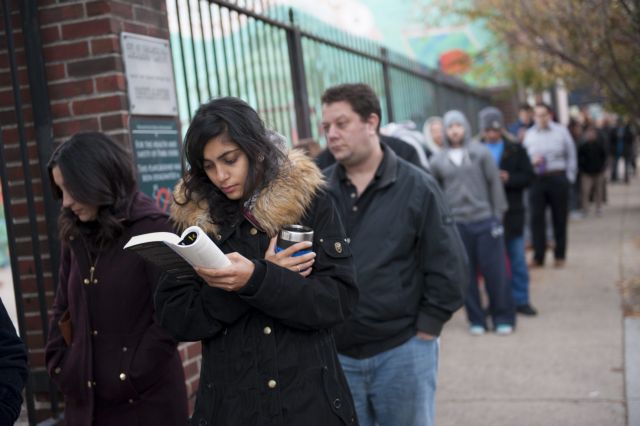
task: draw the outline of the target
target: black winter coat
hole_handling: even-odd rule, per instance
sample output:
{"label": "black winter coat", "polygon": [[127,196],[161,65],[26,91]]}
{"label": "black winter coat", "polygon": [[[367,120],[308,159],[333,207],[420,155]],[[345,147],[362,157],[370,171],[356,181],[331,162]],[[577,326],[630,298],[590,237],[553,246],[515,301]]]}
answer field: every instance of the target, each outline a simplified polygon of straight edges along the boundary
{"label": "black winter coat", "polygon": [[[330,198],[320,189],[321,175],[311,161],[290,154],[293,166],[290,175],[282,176],[261,192],[253,213],[260,225],[259,229],[244,218],[235,226],[222,228],[202,221],[209,215],[193,203],[182,206],[174,205],[172,215],[181,227],[197,224],[207,231],[224,253],[237,252],[252,260],[256,267],[247,285],[238,292],[228,292],[208,286],[201,279],[179,280],[167,275],[162,278],[156,296],[157,310],[161,323],[179,340],[202,341],[203,357],[195,410],[191,421],[193,425],[256,426],[282,425],[323,426],[357,424],[353,402],[337,356],[332,329],[348,317],[357,301],[357,292],[351,255],[340,221]],[[264,260],[270,237],[288,222],[313,227],[316,257],[312,274],[308,278]],[[177,200],[184,200],[182,185],[178,184],[174,193]]]}
{"label": "black winter coat", "polygon": [[508,205],[508,210],[504,213],[503,223],[505,231],[505,239],[521,236],[524,232],[525,218],[525,211],[523,203],[523,191],[532,183],[535,176],[531,162],[526,149],[521,145],[517,143],[506,141],[503,153],[500,160],[499,170],[507,171],[509,175],[508,179],[504,184]]}
{"label": "black winter coat", "polygon": [[596,175],[601,173],[605,170],[607,162],[607,152],[603,143],[599,140],[593,141],[584,141],[578,148],[578,164],[580,172],[589,175]]}
{"label": "black winter coat", "polygon": [[17,335],[13,325],[1,300],[0,301],[0,425],[12,425],[18,417],[20,413],[22,401],[22,392],[27,376],[27,355],[25,347],[21,340]]}
{"label": "black winter coat", "polygon": [[523,193],[526,188],[531,185],[535,176],[530,159],[526,150],[521,144],[511,141],[508,136],[504,136],[504,150],[500,159],[499,169],[508,172],[509,176],[507,181],[503,183],[508,204],[508,208],[503,217],[503,223],[506,239],[517,237],[523,235],[525,222],[525,211],[523,201]]}

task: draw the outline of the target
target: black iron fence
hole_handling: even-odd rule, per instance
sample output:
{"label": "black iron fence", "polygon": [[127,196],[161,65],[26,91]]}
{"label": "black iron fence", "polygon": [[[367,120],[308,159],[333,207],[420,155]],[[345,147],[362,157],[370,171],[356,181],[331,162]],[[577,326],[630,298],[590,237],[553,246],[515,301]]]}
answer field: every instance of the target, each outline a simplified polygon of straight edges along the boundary
{"label": "black iron fence", "polygon": [[[47,308],[47,299],[51,297],[56,285],[56,275],[50,272],[58,263],[58,242],[56,236],[56,219],[59,210],[51,190],[41,177],[47,175],[46,164],[53,148],[52,125],[37,15],[37,0],[25,0],[20,2],[0,1],[0,55],[6,58],[5,67],[0,70],[4,81],[7,76],[11,86],[3,88],[7,92],[0,107],[0,178],[12,277],[14,288],[19,332],[29,351],[30,372],[25,390],[25,401],[29,424],[34,425],[38,423],[38,409],[56,415],[59,411],[57,392],[44,367],[43,343],[47,338],[48,323]],[[35,173],[29,151],[35,148],[37,152],[39,170]]]}
{"label": "black iron fence", "polygon": [[478,110],[489,103],[488,95],[464,83],[386,49],[369,40],[353,36],[329,26],[312,17],[266,0],[167,0],[169,21],[180,114],[184,130],[198,105],[212,97],[229,95],[241,97],[257,109],[268,125],[293,140],[305,137],[320,138],[320,98],[323,91],[333,85],[348,82],[364,82],[372,86],[380,97],[383,109],[382,122],[412,120],[420,127],[427,117],[455,108],[462,110],[474,126]]}

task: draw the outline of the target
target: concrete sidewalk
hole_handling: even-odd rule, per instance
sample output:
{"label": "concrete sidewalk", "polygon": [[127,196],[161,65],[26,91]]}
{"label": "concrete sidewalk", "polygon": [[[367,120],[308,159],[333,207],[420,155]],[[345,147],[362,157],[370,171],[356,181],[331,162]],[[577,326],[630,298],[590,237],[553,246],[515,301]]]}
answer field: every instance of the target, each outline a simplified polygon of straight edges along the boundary
{"label": "concrete sidewalk", "polygon": [[[638,409],[639,398],[640,366],[625,367],[625,329],[618,283],[623,279],[640,275],[640,179],[635,178],[630,185],[609,185],[609,200],[602,217],[592,216],[570,223],[569,247],[566,266],[562,269],[552,268],[552,253],[548,253],[546,268],[532,271],[531,300],[540,313],[536,318],[519,316],[516,333],[507,337],[499,337],[492,334],[476,337],[469,335],[464,311],[459,311],[445,328],[441,342],[441,358],[436,407],[437,426],[500,426],[504,425],[619,426],[627,425],[627,415],[630,421],[640,421],[633,413]],[[627,335],[627,358],[640,353],[640,335]],[[636,318],[631,318],[626,328],[629,333],[640,333]]]}

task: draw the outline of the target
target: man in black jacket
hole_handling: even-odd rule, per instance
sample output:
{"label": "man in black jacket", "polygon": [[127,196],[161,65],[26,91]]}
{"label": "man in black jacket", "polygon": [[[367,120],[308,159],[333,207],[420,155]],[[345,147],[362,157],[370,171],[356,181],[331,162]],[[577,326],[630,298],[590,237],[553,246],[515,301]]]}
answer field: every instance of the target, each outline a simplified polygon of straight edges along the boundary
{"label": "man in black jacket", "polygon": [[352,317],[335,330],[338,351],[355,403],[361,425],[397,426],[429,426],[433,424],[433,409],[438,359],[439,336],[444,324],[463,303],[462,287],[467,281],[467,262],[464,248],[443,197],[434,179],[398,157],[379,137],[380,107],[379,100],[371,88],[364,84],[345,84],[329,88],[322,96],[322,123],[328,147],[338,163],[324,170],[329,182],[329,192],[335,200],[348,237],[355,262],[360,298]]}
{"label": "man in black jacket", "polygon": [[618,182],[618,163],[622,157],[624,170],[624,181],[627,185],[629,182],[629,170],[632,160],[633,144],[634,136],[630,124],[621,117],[617,119],[616,125],[610,130],[609,138],[611,161],[611,182]]}
{"label": "man in black jacket", "polygon": [[0,425],[12,425],[18,417],[20,413],[22,401],[22,392],[27,376],[27,357],[25,347],[21,340],[16,334],[14,327],[1,300],[0,301]]}
{"label": "man in black jacket", "polygon": [[536,310],[531,304],[529,298],[529,277],[525,254],[524,230],[525,218],[525,212],[523,204],[523,192],[532,182],[535,175],[527,151],[508,133],[504,129],[502,113],[495,107],[486,107],[479,112],[478,121],[482,132],[481,142],[485,143],[492,153],[500,170],[500,176],[503,182],[508,203],[508,209],[504,215],[503,222],[507,252],[510,261],[512,293],[517,313],[532,316],[537,314]]}
{"label": "man in black jacket", "polygon": [[602,136],[595,127],[591,126],[584,130],[582,143],[578,146],[578,167],[580,172],[581,186],[581,206],[584,215],[588,215],[591,195],[593,193],[593,200],[596,206],[596,215],[601,215],[601,207],[603,200],[603,191],[606,184],[605,177],[605,171],[607,163],[607,151]]}

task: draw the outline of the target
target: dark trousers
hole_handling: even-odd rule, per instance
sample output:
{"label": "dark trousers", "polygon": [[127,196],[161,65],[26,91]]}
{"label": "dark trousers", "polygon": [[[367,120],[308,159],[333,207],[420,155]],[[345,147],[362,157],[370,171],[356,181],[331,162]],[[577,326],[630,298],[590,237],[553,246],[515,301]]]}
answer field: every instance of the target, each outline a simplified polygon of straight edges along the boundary
{"label": "dark trousers", "polygon": [[629,169],[631,161],[629,156],[622,155],[614,155],[613,160],[611,164],[611,181],[613,182],[618,181],[618,168],[619,160],[621,159],[623,160],[624,174],[624,182],[627,183],[629,182]]}
{"label": "dark trousers", "polygon": [[534,261],[540,264],[544,263],[545,254],[547,242],[545,228],[546,230],[545,209],[550,206],[555,244],[555,259],[560,260],[565,259],[567,239],[567,226],[570,183],[564,174],[537,176],[529,191],[530,202],[532,243],[534,251]]}
{"label": "dark trousers", "polygon": [[469,322],[473,325],[480,325],[486,327],[485,312],[482,306],[478,281],[478,271],[483,275],[489,302],[489,310],[494,328],[498,324],[515,325],[515,308],[507,275],[505,256],[505,248],[502,227],[495,218],[466,224],[458,223],[457,226],[468,255],[470,269],[469,282],[465,299],[465,306]]}

